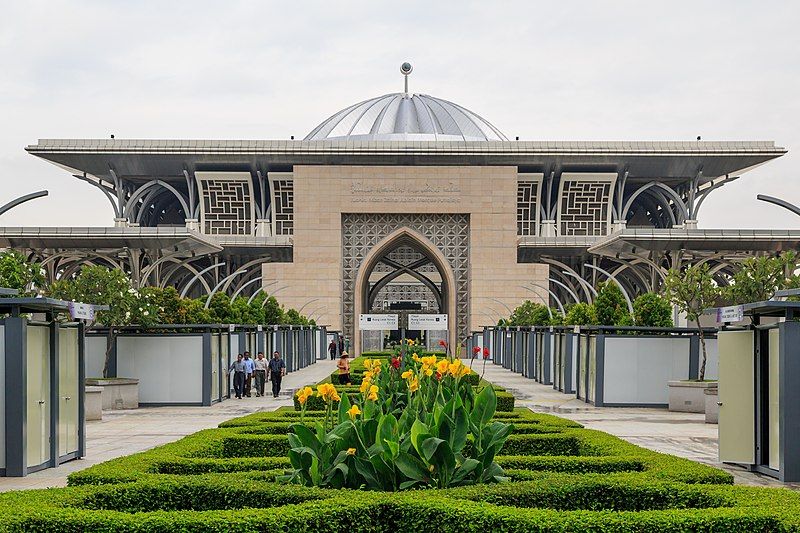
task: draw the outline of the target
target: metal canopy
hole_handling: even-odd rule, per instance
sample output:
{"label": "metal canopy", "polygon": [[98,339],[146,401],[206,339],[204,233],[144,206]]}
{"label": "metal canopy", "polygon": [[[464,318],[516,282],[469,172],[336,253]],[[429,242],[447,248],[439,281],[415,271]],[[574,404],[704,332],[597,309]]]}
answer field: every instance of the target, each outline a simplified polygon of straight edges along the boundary
{"label": "metal canopy", "polygon": [[612,257],[628,254],[646,255],[653,251],[677,251],[681,250],[725,252],[780,252],[786,250],[796,250],[800,245],[800,230],[722,229],[626,229],[601,239],[588,248],[589,253]]}
{"label": "metal canopy", "polygon": [[221,252],[223,248],[211,238],[184,228],[142,227],[117,228],[113,227],[0,227],[0,247],[19,249],[36,249],[115,250],[123,248],[155,250],[169,250],[177,252],[183,252],[188,256]]}
{"label": "metal canopy", "polygon": [[737,174],[785,154],[786,150],[769,141],[718,142],[714,141],[583,141],[329,141],[180,140],[69,139],[41,139],[38,143],[27,147],[28,152],[77,174],[85,173],[113,182],[109,169],[113,168],[119,177],[132,182],[145,182],[156,178],[181,183],[185,181],[184,170],[233,170],[254,172],[276,166],[307,165],[380,165],[519,166],[544,172],[579,171],[618,172],[627,169],[629,181],[658,179],[663,182],[683,182],[696,176],[699,167],[703,169],[700,185],[720,176]]}

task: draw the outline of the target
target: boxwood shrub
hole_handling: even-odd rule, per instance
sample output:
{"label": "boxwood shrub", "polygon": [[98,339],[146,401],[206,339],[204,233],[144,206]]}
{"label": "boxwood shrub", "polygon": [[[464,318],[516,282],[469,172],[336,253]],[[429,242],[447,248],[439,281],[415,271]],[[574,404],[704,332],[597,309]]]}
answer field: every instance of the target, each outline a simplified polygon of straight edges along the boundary
{"label": "boxwood shrub", "polygon": [[[414,531],[418,532],[485,531],[800,531],[800,494],[789,490],[732,486],[732,476],[716,468],[649,450],[558,417],[513,407],[513,396],[501,390],[497,399],[509,410],[496,412],[495,418],[516,425],[496,459],[511,481],[497,484],[393,493],[322,489],[275,483],[274,477],[289,467],[287,434],[300,415],[291,408],[255,413],[222,423],[218,428],[200,431],[169,444],[93,466],[70,475],[68,488],[0,493],[0,531],[128,531],[132,532],[179,531]],[[310,425],[322,418],[322,411],[308,410],[303,422]]]}

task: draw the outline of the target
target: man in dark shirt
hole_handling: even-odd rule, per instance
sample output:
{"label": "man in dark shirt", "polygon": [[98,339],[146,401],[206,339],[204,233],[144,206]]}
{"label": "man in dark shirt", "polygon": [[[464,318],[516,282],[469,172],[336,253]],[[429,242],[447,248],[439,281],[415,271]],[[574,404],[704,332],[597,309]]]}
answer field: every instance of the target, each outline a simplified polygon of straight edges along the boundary
{"label": "man in dark shirt", "polygon": [[273,397],[277,399],[280,392],[282,376],[285,375],[285,362],[282,360],[279,351],[274,351],[272,359],[268,363],[270,377],[272,384]]}
{"label": "man in dark shirt", "polygon": [[229,370],[234,372],[233,380],[233,384],[236,398],[242,399],[243,388],[245,379],[245,365],[242,354],[239,354],[236,361],[231,364]]}

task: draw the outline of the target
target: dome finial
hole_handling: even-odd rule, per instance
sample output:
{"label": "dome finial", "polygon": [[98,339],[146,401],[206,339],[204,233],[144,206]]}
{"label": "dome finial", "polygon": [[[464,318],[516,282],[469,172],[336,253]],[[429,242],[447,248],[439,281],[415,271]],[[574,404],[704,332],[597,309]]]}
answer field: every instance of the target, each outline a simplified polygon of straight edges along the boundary
{"label": "dome finial", "polygon": [[401,63],[400,70],[404,76],[404,80],[405,94],[408,95],[408,77],[413,69],[412,65],[408,62]]}

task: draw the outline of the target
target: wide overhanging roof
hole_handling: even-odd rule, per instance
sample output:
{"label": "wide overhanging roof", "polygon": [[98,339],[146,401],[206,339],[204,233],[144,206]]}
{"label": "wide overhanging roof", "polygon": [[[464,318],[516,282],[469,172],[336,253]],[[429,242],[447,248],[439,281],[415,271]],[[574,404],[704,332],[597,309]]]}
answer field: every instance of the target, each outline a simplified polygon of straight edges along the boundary
{"label": "wide overhanging roof", "polygon": [[588,249],[589,253],[612,257],[628,255],[646,255],[652,251],[661,252],[687,250],[691,251],[732,252],[771,252],[776,253],[787,250],[797,250],[800,245],[800,230],[734,229],[662,229],[630,228],[612,234],[599,240]]}
{"label": "wide overhanging roof", "polygon": [[109,180],[111,167],[120,178],[132,180],[157,178],[184,181],[184,170],[241,170],[253,172],[283,165],[411,165],[520,166],[533,171],[627,171],[630,179],[658,179],[664,181],[693,178],[702,167],[702,182],[721,176],[736,174],[785,154],[786,150],[768,141],[408,141],[164,140],[119,139],[41,139],[37,144],[28,146],[26,151],[78,174],[84,173]]}
{"label": "wide overhanging roof", "polygon": [[207,236],[184,228],[142,227],[131,227],[125,228],[107,227],[0,227],[0,247],[19,249],[115,250],[126,248],[134,249],[165,250],[176,252],[182,252],[187,256],[204,255],[222,251],[222,247]]}

